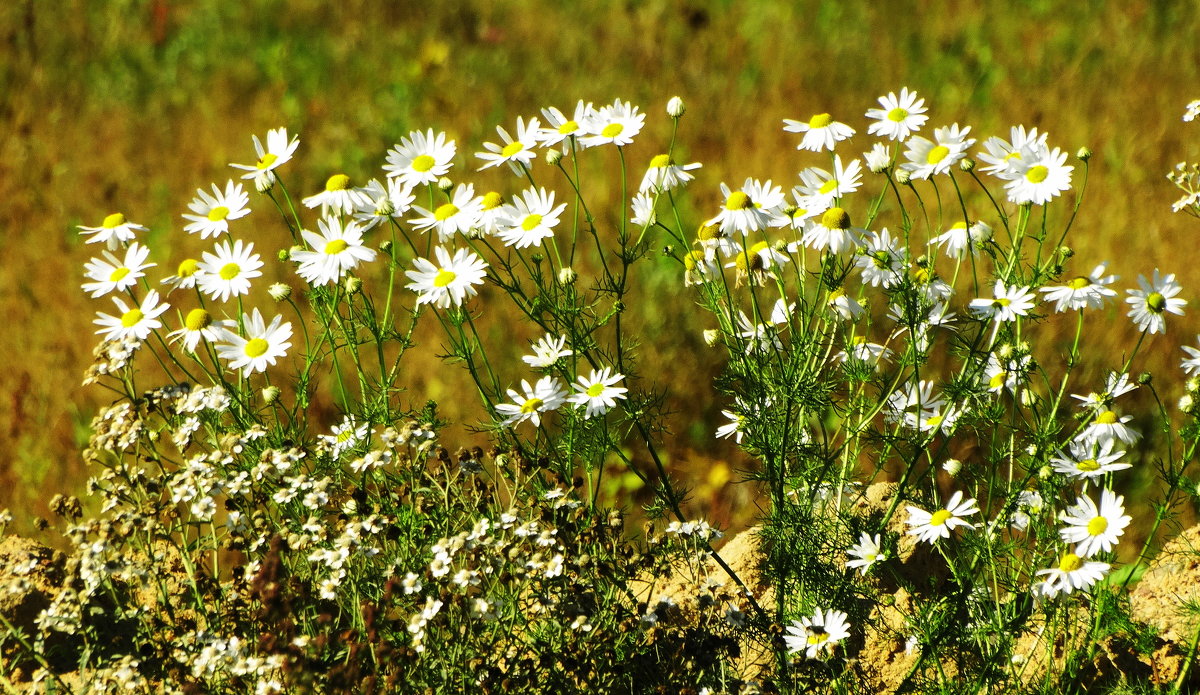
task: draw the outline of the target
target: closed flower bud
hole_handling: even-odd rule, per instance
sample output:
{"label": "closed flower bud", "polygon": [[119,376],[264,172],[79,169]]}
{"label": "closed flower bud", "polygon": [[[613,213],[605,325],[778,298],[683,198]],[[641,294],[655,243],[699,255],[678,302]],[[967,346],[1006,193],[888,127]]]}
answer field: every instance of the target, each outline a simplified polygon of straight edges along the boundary
{"label": "closed flower bud", "polygon": [[1078,150],[1076,155],[1078,159],[1085,162],[1089,160],[1092,156],[1092,152],[1088,147],[1083,147]]}
{"label": "closed flower bud", "polygon": [[685,105],[682,99],[678,96],[674,96],[668,101],[666,109],[668,114],[671,118],[680,118],[685,112]]}
{"label": "closed flower bud", "polygon": [[895,172],[895,180],[898,185],[909,185],[911,178],[911,174],[906,170],[900,169]]}
{"label": "closed flower bud", "polygon": [[545,158],[546,163],[551,166],[557,166],[563,157],[563,153],[557,149],[551,148],[546,151]]}
{"label": "closed flower bud", "polygon": [[974,170],[976,166],[976,163],[974,159],[968,157],[961,160],[959,164],[959,168],[964,172],[970,172]]}
{"label": "closed flower bud", "polygon": [[943,469],[950,477],[956,477],[961,472],[963,464],[960,460],[951,458],[946,461],[941,465]]}
{"label": "closed flower bud", "polygon": [[453,188],[453,184],[452,180],[448,177],[442,177],[438,179],[437,184],[438,189],[443,192],[446,192]]}
{"label": "closed flower bud", "polygon": [[384,240],[379,244],[379,248],[380,252],[386,254],[390,255],[391,251],[393,247],[393,242],[390,240]]}
{"label": "closed flower bud", "polygon": [[345,289],[348,294],[354,294],[361,290],[362,282],[360,278],[351,276],[345,280],[344,285]]}
{"label": "closed flower bud", "polygon": [[1148,372],[1144,372],[1139,374],[1136,380],[1138,384],[1142,385],[1146,385],[1151,383],[1153,379],[1152,374]]}
{"label": "closed flower bud", "polygon": [[1020,401],[1023,407],[1031,407],[1037,404],[1039,400],[1039,397],[1037,393],[1029,389],[1025,389],[1020,392]]}
{"label": "closed flower bud", "polygon": [[1186,414],[1192,414],[1195,410],[1196,405],[1194,397],[1190,394],[1186,394],[1179,399],[1178,406],[1179,410]]}
{"label": "closed flower bud", "polygon": [[278,302],[284,301],[290,297],[291,293],[291,287],[283,283],[274,283],[268,287],[268,293],[271,298]]}
{"label": "closed flower bud", "polygon": [[265,404],[268,405],[274,404],[279,399],[281,392],[280,388],[275,386],[268,386],[261,391],[262,399]]}
{"label": "closed flower bud", "polygon": [[565,285],[570,285],[574,283],[577,278],[577,274],[571,267],[567,266],[560,269],[558,276],[559,283]]}
{"label": "closed flower bud", "polygon": [[716,345],[720,337],[720,332],[716,329],[707,329],[703,331],[703,337],[705,344],[711,347]]}

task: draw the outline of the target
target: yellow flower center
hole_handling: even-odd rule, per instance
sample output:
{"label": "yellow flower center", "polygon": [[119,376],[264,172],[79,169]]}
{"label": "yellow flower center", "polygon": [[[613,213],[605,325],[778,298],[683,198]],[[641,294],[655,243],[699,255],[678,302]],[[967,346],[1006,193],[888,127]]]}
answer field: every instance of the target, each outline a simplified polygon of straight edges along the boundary
{"label": "yellow flower center", "polygon": [[1083,563],[1082,559],[1077,555],[1073,553],[1067,553],[1062,556],[1059,565],[1059,570],[1063,572],[1072,572],[1080,568]]}
{"label": "yellow flower center", "polygon": [[698,229],[697,236],[698,241],[704,242],[719,238],[720,234],[720,230],[719,225],[713,224],[709,225],[703,225]]}
{"label": "yellow flower center", "polygon": [[994,375],[989,382],[989,388],[994,389],[1000,388],[1006,382],[1007,373],[1002,371]]}
{"label": "yellow flower center", "polygon": [[347,175],[341,174],[337,174],[330,177],[327,181],[325,187],[325,192],[330,192],[346,190],[350,187],[350,179]]}
{"label": "yellow flower center", "polygon": [[264,170],[269,168],[277,161],[278,157],[276,154],[270,153],[265,153],[256,163],[256,168],[260,170]]}
{"label": "yellow flower center", "polygon": [[1049,172],[1048,168],[1042,165],[1037,165],[1028,169],[1024,177],[1031,183],[1036,184],[1043,182],[1047,177]]}
{"label": "yellow flower center", "polygon": [[231,280],[238,276],[240,274],[241,270],[239,265],[231,262],[223,266],[219,271],[219,277],[226,281]]}
{"label": "yellow flower center", "polygon": [[821,186],[818,190],[820,194],[827,194],[833,191],[838,187],[838,183],[836,179],[830,179],[821,185]]}
{"label": "yellow flower center", "polygon": [[124,313],[121,318],[122,325],[127,328],[133,327],[143,320],[144,316],[143,312],[139,308],[134,308]]}
{"label": "yellow flower center", "polygon": [[222,221],[226,219],[230,212],[229,208],[225,206],[217,206],[210,210],[207,216],[208,220],[216,222]]}
{"label": "yellow flower center", "polygon": [[1088,522],[1087,529],[1089,535],[1096,536],[1104,533],[1108,527],[1108,520],[1102,516],[1097,516]]}
{"label": "yellow flower center", "polygon": [[1076,469],[1082,472],[1092,472],[1097,470],[1101,467],[1097,460],[1093,459],[1087,459],[1076,463]]}
{"label": "yellow flower center", "polygon": [[1166,303],[1166,299],[1160,292],[1152,292],[1146,299],[1146,305],[1148,309],[1154,313],[1162,313],[1165,309]]}
{"label": "yellow flower center", "polygon": [[760,241],[751,246],[747,251],[740,255],[735,262],[737,269],[743,272],[750,270],[762,270],[765,266],[765,260],[760,256],[761,252],[767,249],[769,245],[764,241]]}
{"label": "yellow flower center", "polygon": [[460,209],[451,203],[445,203],[437,208],[433,215],[437,221],[444,221],[452,217],[458,213]]}
{"label": "yellow flower center", "polygon": [[886,269],[890,267],[891,256],[889,252],[885,250],[880,250],[872,254],[873,262],[876,268],[881,269]]}
{"label": "yellow flower center", "polygon": [[349,245],[344,239],[336,239],[328,242],[324,247],[323,252],[328,255],[336,255],[341,253],[347,249]]}
{"label": "yellow flower center", "polygon": [[1118,418],[1114,411],[1109,410],[1104,412],[1097,416],[1095,423],[1103,425],[1114,425],[1118,420]]}
{"label": "yellow flower center", "polygon": [[410,165],[413,170],[420,173],[424,173],[430,170],[436,164],[436,160],[430,155],[423,154],[416,157],[412,160]]}
{"label": "yellow flower center", "polygon": [[109,277],[109,281],[114,283],[118,282],[128,276],[131,271],[128,267],[120,267],[113,270]]}
{"label": "yellow flower center", "polygon": [[610,138],[614,138],[621,134],[624,129],[624,125],[620,123],[610,123],[603,128],[600,133],[603,137]]}
{"label": "yellow flower center", "polygon": [[962,221],[958,221],[951,225],[951,230],[966,230],[967,226],[966,222]]}
{"label": "yellow flower center", "polygon": [[824,643],[829,640],[829,635],[820,628],[812,627],[810,629],[810,633],[807,639],[807,643],[810,645],[815,645]]}
{"label": "yellow flower center", "polygon": [[199,265],[198,260],[189,258],[182,261],[177,268],[176,275],[181,278],[189,277],[193,275],[197,272]]}
{"label": "yellow flower center", "polygon": [[524,402],[520,408],[520,412],[527,414],[533,413],[540,409],[544,403],[543,399],[537,398],[531,398]]}
{"label": "yellow flower center", "polygon": [[689,271],[694,270],[705,257],[704,251],[699,250],[693,250],[684,256],[685,270]]}
{"label": "yellow flower center", "polygon": [[993,306],[997,308],[1003,308],[1008,306],[1011,304],[1011,300],[1007,298],[998,298],[993,301]]}
{"label": "yellow flower center", "polygon": [[849,229],[851,225],[851,220],[847,211],[840,207],[833,207],[828,210],[822,215],[821,224],[828,229],[835,229],[842,230]]}
{"label": "yellow flower center", "polygon": [[501,153],[505,158],[510,158],[524,150],[524,145],[519,141],[515,141],[508,144],[502,148]]}
{"label": "yellow flower center", "polygon": [[664,168],[670,165],[670,157],[666,154],[661,154],[653,157],[648,168]]}
{"label": "yellow flower center", "polygon": [[126,224],[126,219],[124,215],[120,213],[113,213],[103,218],[102,227],[106,229],[110,229]]}
{"label": "yellow flower center", "polygon": [[558,134],[568,135],[575,132],[580,128],[576,120],[568,120],[557,128]]}
{"label": "yellow flower center", "polygon": [[482,206],[484,210],[491,210],[496,208],[502,204],[503,200],[502,195],[495,191],[491,191],[484,195],[482,199]]}
{"label": "yellow flower center", "polygon": [[205,309],[197,308],[189,312],[185,318],[184,325],[188,331],[198,331],[210,326],[213,322],[211,315]]}
{"label": "yellow flower center", "polygon": [[[935,415],[926,419],[925,422],[926,426],[931,427],[937,427],[943,422],[944,418],[942,415]],[[945,512],[945,510],[943,510],[948,517],[950,512]],[[936,518],[937,514],[934,515]],[[939,514],[943,512],[938,512]]]}
{"label": "yellow flower center", "polygon": [[1090,286],[1092,283],[1089,277],[1080,276],[1070,280],[1067,284],[1068,287],[1074,290],[1079,290]]}
{"label": "yellow flower center", "polygon": [[828,304],[832,305],[845,296],[845,292],[843,288],[838,288],[830,293],[827,302]]}
{"label": "yellow flower center", "polygon": [[521,224],[522,229],[528,232],[537,228],[542,223],[543,216],[538,214],[528,214]]}
{"label": "yellow flower center", "polygon": [[817,114],[811,117],[808,125],[810,129],[818,129],[827,127],[834,121],[829,113],[820,113],[822,114]]}
{"label": "yellow flower center", "polygon": [[932,165],[940,163],[943,160],[949,155],[950,151],[948,147],[943,145],[939,145],[932,148],[927,155],[927,163]]}
{"label": "yellow flower center", "polygon": [[352,440],[354,437],[354,430],[348,427],[342,431],[337,434],[336,439],[337,443],[345,443]]}
{"label": "yellow flower center", "polygon": [[741,191],[735,191],[729,195],[724,208],[731,211],[735,210],[750,209],[755,206],[749,195]]}
{"label": "yellow flower center", "polygon": [[949,510],[943,509],[932,514],[929,523],[930,526],[942,526],[953,516]]}
{"label": "yellow flower center", "polygon": [[593,384],[587,388],[586,393],[589,397],[594,398],[598,397],[605,391],[605,386],[602,382]]}
{"label": "yellow flower center", "polygon": [[890,110],[886,116],[888,120],[899,123],[906,119],[908,117],[909,113],[904,109],[898,107]]}
{"label": "yellow flower center", "polygon": [[457,275],[455,272],[441,268],[438,272],[433,281],[434,287],[443,288],[448,286],[456,279]]}
{"label": "yellow flower center", "polygon": [[268,351],[269,344],[264,338],[255,338],[248,341],[244,347],[244,353],[247,357],[254,358],[260,357]]}

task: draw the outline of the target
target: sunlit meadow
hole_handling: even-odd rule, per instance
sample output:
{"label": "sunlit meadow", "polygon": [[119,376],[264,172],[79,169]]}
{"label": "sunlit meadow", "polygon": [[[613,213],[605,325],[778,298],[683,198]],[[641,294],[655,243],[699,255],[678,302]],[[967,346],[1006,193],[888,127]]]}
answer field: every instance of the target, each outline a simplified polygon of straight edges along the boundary
{"label": "sunlit meadow", "polygon": [[[617,53],[582,93],[516,47],[543,24],[499,10],[429,10],[375,19],[442,32],[372,32],[365,5],[332,15],[317,7],[278,8],[282,31],[210,45],[223,21],[205,7],[150,2],[79,11],[62,25],[100,43],[79,95],[64,89],[45,117],[32,109],[69,56],[40,4],[7,10],[28,104],[14,99],[15,152],[88,165],[49,167],[36,193],[15,187],[13,211],[45,201],[74,219],[40,243],[5,243],[30,261],[4,267],[32,300],[9,302],[32,329],[4,337],[64,362],[61,375],[39,360],[11,371],[10,526],[31,529],[36,498],[49,505],[66,559],[33,552],[16,566],[14,596],[45,563],[57,588],[29,621],[6,617],[0,646],[16,681],[49,690],[126,689],[191,692],[587,690],[591,692],[1059,692],[1090,689],[1188,692],[1198,632],[1172,639],[1141,622],[1129,596],[1164,540],[1192,519],[1198,350],[1188,331],[1195,274],[1165,236],[1195,233],[1196,181],[1196,110],[1176,28],[1195,19],[1170,8],[1062,11],[1047,5],[1020,23],[1008,13],[951,15],[907,28],[904,9],[761,8],[741,17],[720,6],[587,7],[555,37],[578,74],[594,59],[586,28],[622,26],[653,38]],[[1125,66],[1161,66],[1186,89],[1134,96],[1109,75],[1103,89],[1081,88],[1119,52],[1072,34],[1081,19],[1138,28],[1120,48]],[[826,66],[772,77],[764,69],[797,49],[768,30],[789,20],[825,30]],[[724,529],[753,525],[754,559],[740,565],[715,552]],[[1005,40],[1029,54],[1068,57],[1079,84],[1039,64],[1001,62]],[[363,85],[328,78],[371,70],[370,55],[389,49],[403,56]],[[91,31],[116,17],[139,17],[132,43]],[[131,104],[192,124],[197,136],[131,116]],[[675,87],[628,82],[657,63],[672,65]],[[854,23],[891,29],[883,43],[851,39]],[[857,55],[881,69],[847,78],[838,72]],[[64,127],[66,103],[94,133]],[[96,180],[64,197],[54,180]],[[40,141],[54,124],[78,140]],[[291,42],[305,33],[322,36],[302,52]],[[344,19],[330,39],[315,26]],[[1088,102],[1113,106],[1106,123]]]}

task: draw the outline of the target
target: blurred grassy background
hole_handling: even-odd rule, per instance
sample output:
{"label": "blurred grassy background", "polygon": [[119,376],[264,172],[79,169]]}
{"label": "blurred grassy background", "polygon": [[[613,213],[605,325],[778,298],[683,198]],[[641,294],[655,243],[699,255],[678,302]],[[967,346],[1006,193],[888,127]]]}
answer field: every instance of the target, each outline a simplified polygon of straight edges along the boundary
{"label": "blurred grassy background", "polygon": [[[330,173],[344,171],[359,181],[378,174],[385,150],[414,128],[441,128],[459,141],[460,161],[475,169],[473,154],[494,130],[544,106],[629,99],[652,115],[631,160],[634,171],[666,145],[666,99],[678,93],[688,104],[681,140],[682,156],[706,163],[690,193],[699,205],[716,204],[717,184],[751,175],[790,185],[804,160],[779,121],[827,111],[866,132],[862,114],[880,95],[907,85],[928,99],[932,125],[970,124],[980,139],[1019,123],[1046,130],[1069,153],[1086,144],[1095,151],[1090,191],[1073,236],[1079,270],[1107,258],[1126,286],[1155,266],[1178,273],[1188,298],[1200,284],[1200,266],[1188,258],[1195,221],[1169,212],[1175,191],[1162,175],[1177,161],[1198,155],[1196,131],[1179,122],[1185,103],[1200,96],[1200,4],[1167,0],[1130,2],[877,0],[738,3],[722,0],[408,2],[283,0],[11,0],[0,9],[0,313],[7,321],[0,344],[0,507],[11,506],[23,530],[55,491],[81,492],[87,474],[77,454],[91,416],[105,395],[78,387],[93,345],[91,318],[102,303],[79,290],[83,263],[93,255],[74,229],[118,210],[153,229],[147,239],[164,269],[201,246],[184,236],[180,216],[196,189],[233,176],[227,163],[253,161],[249,137],[282,125],[301,136],[302,150],[287,175],[295,190],[314,191]],[[712,440],[724,402],[693,395],[707,392],[717,365],[701,357],[703,322],[672,269],[643,278],[649,297],[645,342],[655,344],[646,367],[671,387],[673,468],[697,487],[697,503],[718,522],[745,519],[751,500],[716,494],[741,461],[729,444]],[[1170,325],[1168,338],[1156,338],[1137,369],[1175,370],[1178,342],[1190,342],[1200,304]],[[441,398],[446,414],[458,415],[448,368],[409,362],[414,400]],[[1113,323],[1093,349],[1116,357],[1132,345],[1133,331],[1119,309],[1096,319]]]}

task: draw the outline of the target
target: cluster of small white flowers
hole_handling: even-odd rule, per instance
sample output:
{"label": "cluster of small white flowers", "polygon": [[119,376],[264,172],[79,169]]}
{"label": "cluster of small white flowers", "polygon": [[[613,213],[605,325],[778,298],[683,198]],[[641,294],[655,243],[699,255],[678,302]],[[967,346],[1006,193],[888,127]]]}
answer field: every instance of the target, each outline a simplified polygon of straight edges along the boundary
{"label": "cluster of small white flowers", "polygon": [[722,538],[723,534],[720,530],[713,527],[705,520],[685,521],[687,522],[674,521],[670,522],[664,531],[667,534],[686,539],[693,539],[700,542],[708,542]]}
{"label": "cluster of small white flowers", "polygon": [[185,636],[179,642],[174,655],[179,662],[189,665],[193,676],[209,683],[218,683],[233,676],[247,678],[256,683],[256,693],[276,693],[283,692],[282,674],[283,656],[279,654],[262,657],[255,655],[251,646],[236,635],[224,637],[204,631],[200,631]]}

